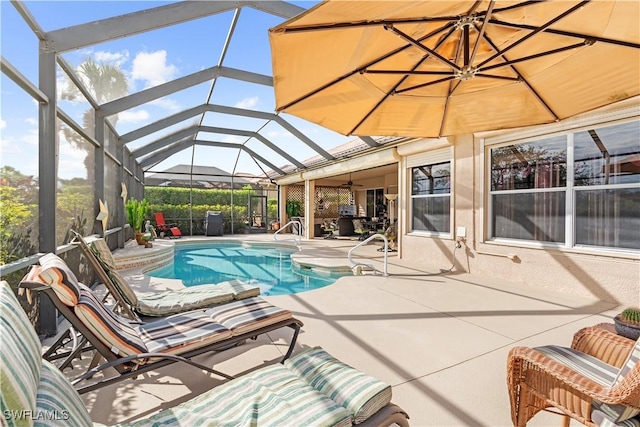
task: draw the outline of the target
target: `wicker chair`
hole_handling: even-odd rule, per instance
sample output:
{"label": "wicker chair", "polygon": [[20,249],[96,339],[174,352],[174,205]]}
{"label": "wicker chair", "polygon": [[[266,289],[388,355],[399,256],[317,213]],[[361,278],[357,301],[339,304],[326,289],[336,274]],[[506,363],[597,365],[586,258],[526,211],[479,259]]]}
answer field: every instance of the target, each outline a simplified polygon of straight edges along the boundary
{"label": "wicker chair", "polygon": [[[629,411],[640,410],[640,363],[636,363],[640,352],[640,339],[637,343],[597,326],[582,329],[575,334],[571,349],[553,346],[535,348],[517,347],[511,350],[508,357],[508,373],[507,378],[511,408],[511,415],[514,426],[523,427],[538,412],[547,408],[556,408],[564,418],[564,425],[568,426],[570,417],[588,426],[611,425],[620,425],[603,418],[602,403],[609,405],[624,405],[615,408]],[[592,362],[591,356],[601,360],[609,375],[613,374],[613,381],[609,382],[581,370],[583,359]],[[565,364],[561,362],[562,358],[554,355],[555,350],[566,353],[570,356]],[[636,417],[627,425],[635,425]]]}

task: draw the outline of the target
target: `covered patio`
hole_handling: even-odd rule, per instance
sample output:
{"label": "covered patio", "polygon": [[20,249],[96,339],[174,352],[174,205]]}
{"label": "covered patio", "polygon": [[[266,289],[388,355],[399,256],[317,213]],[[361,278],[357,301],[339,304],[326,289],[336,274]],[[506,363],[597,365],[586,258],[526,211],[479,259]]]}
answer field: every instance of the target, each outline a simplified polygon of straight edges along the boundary
{"label": "covered patio", "polygon": [[[277,74],[268,31],[281,36],[286,22],[303,19],[325,2],[244,1],[102,2],[0,2],[2,22],[2,117],[0,273],[15,291],[23,275],[47,253],[59,254],[83,283],[102,291],[103,285],[73,241],[74,232],[89,238],[103,238],[113,254],[149,254],[156,247],[222,239],[210,236],[205,219],[223,217],[214,236],[270,244],[280,238],[296,241],[296,258],[351,272],[327,287],[286,295],[264,296],[271,304],[291,311],[304,324],[295,351],[318,345],[344,362],[393,386],[393,402],[409,413],[411,426],[510,426],[512,422],[506,379],[507,353],[516,346],[571,345],[574,334],[584,327],[605,324],[611,330],[614,316],[627,306],[640,306],[640,130],[640,28],[616,23],[640,20],[640,5],[630,2],[592,2],[605,11],[592,30],[600,35],[557,49],[553,36],[584,36],[554,24],[568,15],[586,13],[588,2],[550,2],[554,17],[530,34],[552,35],[543,47],[570,63],[573,56],[612,41],[625,54],[606,64],[614,92],[587,90],[604,76],[589,68],[591,80],[573,92],[585,94],[585,104],[565,115],[564,106],[572,105],[552,83],[551,94],[564,105],[558,115],[529,87],[523,109],[496,103],[490,116],[502,116],[498,123],[475,128],[463,120],[442,123],[434,109],[405,114],[406,103],[427,95],[414,79],[445,75],[442,69],[387,70],[357,65],[340,77],[296,73],[293,55],[290,71],[307,95],[288,90],[286,106],[276,101]],[[196,368],[176,364],[81,396],[94,422],[113,425],[169,409],[225,382]],[[417,3],[483,10],[483,19],[463,20],[450,28],[463,34],[457,47],[431,32],[417,40],[396,31],[407,23],[422,31],[425,24],[403,16],[391,25],[378,19],[353,24],[394,32],[411,47],[405,59],[423,55],[447,64],[471,60],[470,33],[484,37],[495,3],[489,2],[403,2],[400,15]],[[197,356],[200,362],[237,376],[278,361],[287,350],[287,338],[277,330],[218,354]],[[419,95],[402,95],[382,116],[372,115],[382,101],[367,99],[362,117],[332,129],[312,108],[347,118],[353,83],[357,102],[364,93],[394,98],[397,78],[415,83]],[[134,226],[127,213],[127,202],[154,198],[144,220],[154,227],[154,212],[164,213],[167,222],[182,230],[181,239],[158,239],[147,247],[135,244],[135,234],[153,231]],[[20,299],[45,347],[69,327],[47,298]],[[355,259],[375,265],[377,275],[350,262],[350,252],[359,242],[355,222],[371,227],[363,235],[390,232],[397,251],[385,253],[379,239],[359,248]],[[179,279],[157,279],[138,267],[122,270],[137,291],[183,288]],[[498,8],[496,13],[517,16],[512,24],[493,17],[494,24],[527,32],[532,26],[518,10],[535,4],[524,0]],[[512,62],[495,55],[508,72],[496,79],[524,86],[530,85],[512,66],[534,59],[533,53]],[[380,36],[369,29],[355,31],[348,44],[364,55]],[[539,413],[530,426],[558,425],[562,420],[557,414]],[[70,379],[90,362],[83,357],[64,373]],[[514,119],[526,117],[533,102],[537,122],[525,125]],[[327,89],[341,101],[322,102],[313,97]],[[530,35],[504,39],[518,51]],[[379,132],[362,125],[370,115],[385,128]],[[448,77],[465,83],[476,75],[469,70]],[[280,230],[292,220],[302,223],[302,231]],[[389,5],[372,1],[370,14]],[[323,51],[323,62],[331,63],[332,49]],[[476,102],[457,101],[460,112]],[[398,50],[397,39],[379,44]],[[395,119],[406,132],[395,130],[388,120]],[[308,55],[303,62],[313,68],[316,60]],[[75,7],[76,14],[60,14],[67,7]]]}
{"label": "covered patio", "polygon": [[[342,277],[334,285],[299,294],[265,297],[274,304],[291,310],[304,324],[296,349],[321,346],[339,359],[393,386],[393,401],[408,412],[412,426],[511,426],[506,379],[506,355],[513,346],[570,345],[573,335],[583,327],[612,322],[620,307],[594,298],[583,298],[558,292],[541,291],[526,285],[470,274],[444,273],[393,258],[390,263],[388,276],[362,276]],[[94,421],[109,425],[134,419],[175,405],[220,384],[220,379],[188,366],[167,368],[83,395]],[[269,335],[218,355],[198,357],[231,375],[246,373],[252,366],[277,362],[288,346],[286,332]],[[352,246],[348,240],[316,240],[304,242],[302,254],[325,264],[344,263],[346,253]],[[542,412],[527,425],[534,426],[561,425],[561,418],[557,415]],[[172,287],[171,283],[155,278],[139,281],[138,290]],[[382,257],[375,246],[367,246],[360,256],[375,263],[381,268]],[[130,270],[131,277],[139,277],[135,270]]]}

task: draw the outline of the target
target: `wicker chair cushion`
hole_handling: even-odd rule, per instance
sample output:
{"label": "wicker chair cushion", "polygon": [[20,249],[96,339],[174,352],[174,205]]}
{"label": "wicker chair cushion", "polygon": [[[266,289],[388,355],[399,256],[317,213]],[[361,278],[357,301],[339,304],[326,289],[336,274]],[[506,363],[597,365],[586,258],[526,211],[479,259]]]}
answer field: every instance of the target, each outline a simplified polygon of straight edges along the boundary
{"label": "wicker chair cushion", "polygon": [[593,410],[591,416],[591,418],[594,423],[600,427],[640,427],[640,418],[637,417],[622,421],[616,422],[610,420],[606,414],[599,410]]}
{"label": "wicker chair cushion", "polygon": [[220,288],[216,285],[201,285],[175,290],[148,292],[138,293],[137,297],[136,311],[145,316],[160,317],[222,304],[233,301],[233,294],[227,289]]}
{"label": "wicker chair cushion", "polygon": [[[605,386],[610,387],[614,384],[621,370],[613,366],[609,365],[594,357],[573,349],[559,346],[545,346],[543,347],[537,347],[536,350],[559,362],[586,377]],[[620,422],[632,418],[637,415],[640,411],[624,405],[614,405],[606,404],[594,401],[594,409],[598,410],[606,416],[611,422]]]}
{"label": "wicker chair cushion", "polygon": [[584,376],[604,386],[610,387],[614,381],[619,369],[613,366],[609,365],[594,357],[576,350],[570,348],[557,346],[544,346],[542,347],[536,347],[535,350],[546,355],[552,359],[570,368]]}
{"label": "wicker chair cushion", "polygon": [[[0,334],[2,345],[2,363],[0,363],[0,406],[3,411],[32,411],[36,409],[36,398],[41,370],[41,347],[39,339],[35,331],[12,290],[6,281],[1,281],[0,286]],[[3,412],[3,420],[8,426],[27,425],[28,419],[8,416]]]}
{"label": "wicker chair cushion", "polygon": [[622,366],[613,384],[614,386],[620,384],[636,365],[640,359],[640,338],[638,338],[632,350],[629,354],[626,361]]}
{"label": "wicker chair cushion", "polygon": [[60,300],[67,306],[74,306],[78,303],[78,299],[80,294],[80,288],[79,283],[75,275],[65,262],[59,257],[51,252],[42,257],[39,261],[42,268],[39,275],[41,280],[52,288]]}
{"label": "wicker chair cushion", "polygon": [[240,426],[325,426],[346,427],[352,425],[352,418],[347,411],[310,386],[281,364],[276,364],[255,371],[216,387],[176,407],[163,411],[148,418],[131,423],[129,427],[156,426],[186,426],[201,425]]}
{"label": "wicker chair cushion", "polygon": [[346,409],[353,415],[355,425],[363,422],[391,401],[392,393],[391,387],[375,378],[365,374],[338,360],[319,347],[316,347],[297,355],[285,361],[285,366],[299,377],[304,379],[313,387]]}

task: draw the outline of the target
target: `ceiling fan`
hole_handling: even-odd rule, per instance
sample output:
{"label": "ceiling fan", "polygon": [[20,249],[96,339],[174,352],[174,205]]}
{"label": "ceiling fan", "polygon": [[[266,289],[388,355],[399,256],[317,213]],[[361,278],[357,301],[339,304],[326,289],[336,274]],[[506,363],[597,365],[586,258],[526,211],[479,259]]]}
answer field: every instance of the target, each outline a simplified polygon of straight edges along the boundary
{"label": "ceiling fan", "polygon": [[345,183],[341,184],[342,187],[345,187],[350,188],[354,186],[363,186],[360,184],[354,184],[351,178],[351,173],[349,173],[349,180]]}

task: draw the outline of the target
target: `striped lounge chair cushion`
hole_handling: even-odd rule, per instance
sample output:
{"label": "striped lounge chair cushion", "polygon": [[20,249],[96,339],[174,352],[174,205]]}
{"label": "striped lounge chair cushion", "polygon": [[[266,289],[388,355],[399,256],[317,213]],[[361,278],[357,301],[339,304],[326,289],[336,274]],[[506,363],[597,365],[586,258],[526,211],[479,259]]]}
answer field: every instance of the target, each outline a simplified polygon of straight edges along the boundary
{"label": "striped lounge chair cushion", "polygon": [[7,416],[4,411],[14,411],[35,410],[37,390],[41,373],[41,348],[39,338],[17,299],[13,291],[6,281],[1,281],[0,286],[0,336],[2,351],[2,363],[0,363],[0,406],[3,412],[3,425],[14,426],[30,425],[30,419]]}
{"label": "striped lounge chair cushion", "polygon": [[222,304],[233,301],[234,296],[228,289],[220,288],[216,285],[201,285],[174,290],[138,293],[138,302],[136,306],[136,311],[147,316],[160,317],[192,310],[200,309]]}
{"label": "striped lounge chair cushion", "polygon": [[76,315],[90,331],[94,333],[101,342],[115,354],[119,356],[129,356],[147,352],[147,349],[143,341],[138,334],[137,330],[133,327],[124,319],[105,307],[99,299],[89,289],[81,289],[79,301],[74,310]]}
{"label": "striped lounge chair cushion", "polygon": [[69,382],[67,378],[53,365],[47,361],[43,361],[42,369],[36,402],[38,419],[34,425],[51,426],[57,425],[62,426],[92,426],[91,418],[86,408],[84,403],[77,392]]}
{"label": "striped lounge chair cushion", "polygon": [[352,425],[352,417],[347,411],[310,386],[282,365],[278,364],[260,369],[219,386],[181,405],[154,415],[149,418],[132,423],[131,427],[154,426],[187,426],[202,425],[280,427],[285,426],[329,426],[344,427]]}
{"label": "striped lounge chair cushion", "polygon": [[138,326],[136,330],[149,352],[160,353],[181,353],[221,341],[232,336],[231,331],[225,327],[215,322],[203,311],[193,311],[168,317]]}
{"label": "striped lounge chair cushion", "polygon": [[109,247],[106,242],[103,238],[98,238],[90,243],[90,247],[100,262],[109,270],[117,270],[116,261]]}
{"label": "striped lounge chair cushion", "polygon": [[65,305],[72,306],[77,304],[79,296],[79,282],[72,271],[62,259],[53,253],[50,253],[43,256],[39,261],[42,268],[39,274],[41,281],[51,286],[58,297]]}
{"label": "striped lounge chair cushion", "polygon": [[[546,346],[542,347],[537,347],[536,350],[559,362],[586,377],[604,386],[611,387],[616,382],[621,370],[616,367],[607,364],[596,358],[573,349],[559,346]],[[640,411],[623,405],[611,405],[594,401],[593,407],[610,420],[615,423],[629,419],[640,413]]]}
{"label": "striped lounge chair cushion", "polygon": [[315,347],[299,354],[285,361],[285,366],[301,378],[305,380],[313,387],[346,409],[353,415],[355,424],[363,422],[389,403],[393,394],[390,386],[336,359],[320,347]]}
{"label": "striped lounge chair cushion", "polygon": [[221,306],[211,308],[205,311],[213,320],[225,326],[236,336],[259,329],[259,328],[292,318],[292,313],[288,310],[283,309],[276,307],[259,297],[256,297],[227,303]]}

